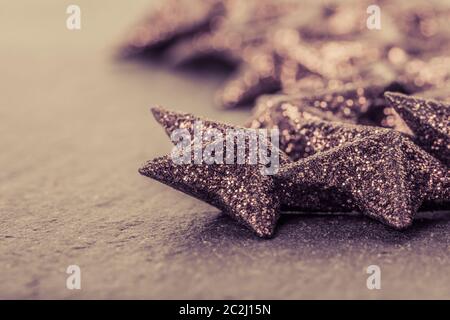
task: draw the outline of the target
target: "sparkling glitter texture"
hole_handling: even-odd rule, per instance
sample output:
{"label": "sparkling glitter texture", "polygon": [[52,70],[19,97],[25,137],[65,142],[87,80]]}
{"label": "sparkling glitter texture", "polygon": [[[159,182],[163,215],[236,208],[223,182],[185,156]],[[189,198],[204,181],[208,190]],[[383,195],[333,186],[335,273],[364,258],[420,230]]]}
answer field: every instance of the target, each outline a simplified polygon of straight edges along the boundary
{"label": "sparkling glitter texture", "polygon": [[[449,171],[444,165],[414,144],[410,138],[404,134],[390,129],[316,120],[307,120],[296,124],[293,137],[289,142],[297,153],[290,152],[290,157],[301,160],[293,163],[280,151],[280,170],[277,176],[262,175],[260,164],[222,164],[211,161],[199,164],[175,164],[169,155],[150,161],[140,169],[140,173],[213,205],[248,227],[261,237],[272,237],[281,210],[314,212],[321,211],[335,212],[358,211],[396,228],[404,228],[411,224],[414,214],[424,202],[446,206],[450,197]],[[190,115],[192,114],[169,111],[156,106],[151,111],[169,136],[176,129],[186,129],[193,136],[195,122],[202,121],[204,131],[216,129],[223,133],[228,129],[243,129]],[[202,150],[214,143],[225,143],[221,141],[202,141]],[[226,144],[222,145],[226,153]]]}
{"label": "sparkling glitter texture", "polygon": [[261,237],[271,237],[279,214],[279,203],[275,193],[273,179],[269,176],[261,175],[258,166],[252,165],[238,165],[216,164],[212,165],[202,164],[188,164],[178,165],[173,163],[171,157],[167,156],[150,161],[138,171],[142,174],[157,180],[174,188],[215,206],[238,221],[243,223]]}
{"label": "sparkling glitter texture", "polygon": [[[302,146],[291,142],[302,138],[305,121],[314,120],[326,120],[336,122],[359,123],[377,126],[392,127],[400,131],[409,133],[409,129],[388,104],[382,95],[387,87],[374,85],[358,86],[348,85],[340,90],[326,90],[316,95],[276,96],[269,96],[259,99],[252,118],[248,123],[249,128],[279,128],[281,135],[281,148],[295,160],[305,155],[292,153],[293,148]],[[313,143],[312,136],[302,139]]]}
{"label": "sparkling glitter texture", "polygon": [[392,93],[385,93],[387,99],[408,125],[415,134],[418,144],[435,156],[448,166],[450,166],[450,104],[422,98]]}
{"label": "sparkling glitter texture", "polygon": [[141,173],[215,206],[235,219],[243,223],[261,237],[272,237],[281,210],[298,211],[359,212],[400,230],[409,226],[419,208],[449,208],[450,196],[449,168],[450,162],[450,31],[449,27],[450,7],[445,3],[432,4],[416,1],[390,1],[382,4],[383,32],[370,31],[365,24],[370,1],[329,1],[319,4],[315,1],[277,0],[180,0],[169,0],[134,30],[124,49],[126,55],[143,54],[149,52],[165,53],[165,61],[177,66],[210,60],[221,61],[234,67],[234,72],[215,96],[218,104],[227,109],[257,101],[246,129],[156,107],[152,109],[153,115],[169,136],[177,129],[186,129],[192,138],[191,147],[199,144],[204,151],[220,144],[226,150],[225,140],[211,141],[195,135],[197,122],[202,121],[202,134],[214,129],[226,136],[227,130],[279,129],[279,149],[274,149],[280,160],[280,171],[274,176],[262,175],[263,164],[250,164],[246,140],[245,164],[225,164],[210,160],[197,164],[176,164],[169,155],[150,161],[141,169]]}
{"label": "sparkling glitter texture", "polygon": [[[237,164],[237,152],[235,153],[234,164],[223,164],[203,159],[202,164],[193,164],[195,156],[191,155],[192,164],[175,164],[170,155],[147,162],[139,171],[143,175],[150,177],[206,202],[218,208],[238,221],[243,223],[261,237],[272,237],[279,214],[279,202],[278,191],[272,177],[261,173],[262,164],[249,164],[249,144],[246,140],[245,164]],[[161,108],[153,108],[153,113],[169,135],[176,129],[185,128],[193,135],[195,121],[202,120],[204,132],[210,129],[216,129],[224,133],[229,129],[243,129],[198,118],[192,115],[168,111]],[[226,153],[227,145],[223,139],[218,141],[210,142],[202,141],[202,151],[213,143],[223,143],[223,152]],[[280,152],[280,164],[286,164],[291,161]]]}
{"label": "sparkling glitter texture", "polygon": [[433,199],[449,199],[450,180],[448,169],[435,159],[418,147],[408,138],[397,132],[389,130],[328,150],[298,161],[283,168],[277,176],[284,183],[291,187],[282,200],[284,205],[295,207],[304,205],[304,198],[298,196],[312,191],[330,195],[337,201],[342,201],[344,205],[353,208],[394,228],[402,229],[410,225],[416,212],[424,200]]}

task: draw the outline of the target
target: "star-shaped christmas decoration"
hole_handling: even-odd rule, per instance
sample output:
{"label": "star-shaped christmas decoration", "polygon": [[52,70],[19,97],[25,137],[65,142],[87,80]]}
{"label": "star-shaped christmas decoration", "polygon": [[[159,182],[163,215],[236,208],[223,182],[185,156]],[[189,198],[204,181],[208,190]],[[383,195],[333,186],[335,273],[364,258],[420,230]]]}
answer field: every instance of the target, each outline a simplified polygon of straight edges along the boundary
{"label": "star-shaped christmas decoration", "polygon": [[450,166],[450,104],[433,100],[412,96],[395,93],[385,93],[387,99],[407,124],[414,133],[418,144],[448,166]]}
{"label": "star-shaped christmas decoration", "polygon": [[283,151],[294,161],[311,156],[317,153],[323,152],[333,148],[358,139],[367,137],[376,133],[385,132],[390,129],[378,127],[349,124],[338,122],[311,120],[292,122],[285,121],[280,124],[280,149]]}
{"label": "star-shaped christmas decoration", "polygon": [[121,50],[121,54],[125,56],[133,56],[160,51],[178,40],[182,38],[190,37],[195,34],[208,32],[213,26],[214,19],[224,15],[225,10],[223,1],[217,0],[168,0],[161,6],[152,12],[136,26],[132,30]]}
{"label": "star-shaped christmas decoration", "polygon": [[[329,84],[338,81],[348,82],[367,81],[373,82],[375,75],[371,73],[381,65],[387,66],[381,74],[391,74],[409,94],[442,86],[450,80],[448,55],[450,34],[447,22],[450,12],[447,5],[435,6],[397,3],[383,4],[383,32],[371,32],[365,24],[370,1],[328,2],[319,5],[314,1],[270,0],[169,0],[160,9],[155,11],[136,28],[125,46],[124,52],[128,55],[144,53],[162,48],[169,48],[165,53],[168,61],[177,64],[213,58],[237,67],[236,71],[217,94],[217,102],[227,109],[250,103],[260,95],[280,91],[291,93],[295,91],[303,93],[320,88],[329,88]],[[423,57],[424,53],[435,57]]]}
{"label": "star-shaped christmas decoration", "polygon": [[185,164],[181,165],[175,164],[170,156],[166,156],[148,162],[138,171],[142,174],[208,203],[216,207],[233,218],[242,223],[261,237],[272,237],[279,214],[279,203],[275,193],[273,180],[269,177],[258,174],[259,169],[253,166],[218,164],[213,165],[203,164]]}
{"label": "star-shaped christmas decoration", "polygon": [[[227,14],[216,22],[212,31],[210,32],[198,34],[192,38],[181,41],[170,50],[169,55],[174,65],[184,65],[194,61],[199,61],[210,59],[236,66],[249,59],[250,52],[264,45],[267,40],[267,36],[272,30],[277,29],[279,24],[288,16],[294,15],[302,7],[299,2],[293,1],[255,0],[248,1],[227,1],[225,4]],[[296,24],[300,24],[303,19],[298,14]]]}
{"label": "star-shaped christmas decoration", "polygon": [[364,42],[339,41],[315,42],[305,42],[300,37],[298,31],[291,29],[285,29],[279,31],[264,45],[248,50],[240,67],[224,85],[217,95],[219,103],[226,108],[232,108],[249,103],[262,94],[275,92],[281,89],[290,91],[293,86],[299,91],[306,89],[305,83],[313,78],[312,84],[308,84],[310,88],[318,87],[323,89],[330,83],[351,83],[365,79],[376,80],[373,75],[365,75],[364,72],[368,65],[373,64],[380,59],[383,51]]}
{"label": "star-shaped christmas decoration", "polygon": [[[138,171],[142,174],[150,177],[208,203],[216,207],[248,227],[261,237],[269,237],[273,235],[274,229],[279,216],[279,203],[278,190],[271,175],[264,173],[268,165],[278,165],[274,163],[264,164],[259,156],[258,162],[251,162],[250,140],[245,140],[244,163],[238,163],[238,147],[236,139],[231,146],[233,157],[230,165],[222,159],[230,147],[227,137],[230,133],[229,129],[240,130],[241,134],[251,134],[251,130],[232,126],[194,117],[188,114],[172,112],[159,108],[153,110],[156,120],[163,125],[166,131],[170,136],[177,129],[185,129],[193,139],[189,145],[190,150],[187,163],[177,163],[172,156],[166,156],[149,161]],[[266,137],[257,137],[264,140],[266,144],[258,145],[268,147],[263,151],[271,154],[278,153],[279,165],[286,165],[290,160],[281,152],[273,146],[267,144]],[[194,134],[206,136],[212,129],[226,134],[216,140],[194,137]],[[195,146],[199,143],[202,154],[202,159],[197,162]],[[198,128],[198,121],[202,121],[202,127]]]}
{"label": "star-shaped christmas decoration", "polygon": [[248,126],[254,128],[267,128],[278,127],[283,130],[287,123],[291,124],[307,120],[312,116],[307,117],[305,113],[329,121],[338,121],[351,123],[371,125],[394,128],[400,131],[408,131],[402,120],[396,114],[383,97],[383,93],[389,90],[402,90],[402,88],[389,82],[385,82],[381,84],[371,83],[360,83],[336,84],[332,88],[324,90],[320,90],[313,94],[281,95],[266,96],[259,99],[256,105],[253,117]]}
{"label": "star-shaped christmas decoration", "polygon": [[[306,39],[335,40],[339,39],[343,40],[351,35],[355,36],[367,30],[364,17],[367,6],[359,1],[351,4],[327,3],[322,7],[303,1],[252,0],[248,1],[230,1],[226,2],[227,13],[211,32],[199,34],[176,45],[170,53],[176,64],[183,64],[205,58],[212,58],[236,64],[246,60],[245,56],[253,49],[257,49],[280,29],[288,28],[297,30]],[[307,15],[303,14],[306,9],[310,13]],[[314,21],[321,21],[319,27]],[[359,7],[356,11],[355,6]]]}
{"label": "star-shaped christmas decoration", "polygon": [[412,222],[415,214],[424,201],[444,199],[448,201],[450,197],[450,174],[447,168],[434,158],[414,144],[411,140],[400,133],[392,130],[387,130],[340,146],[298,161],[282,168],[276,176],[285,183],[286,192],[283,198],[283,205],[290,207],[302,206],[304,201],[300,195],[313,191],[322,193],[326,198],[328,194],[338,202],[342,202],[348,206],[370,217],[377,219],[390,226],[399,229],[407,228]]}
{"label": "star-shaped christmas decoration", "polygon": [[[322,152],[341,145],[348,142],[380,132],[384,132],[389,129],[356,125],[348,125],[336,122],[316,121],[311,120],[296,124],[292,129],[292,136],[286,137],[284,131],[280,132],[279,150],[283,151],[280,155],[280,166],[288,164],[291,160],[295,160],[309,156],[318,152]],[[227,129],[236,129],[238,127],[209,120],[186,113],[171,111],[159,107],[155,107],[151,109],[155,118],[164,128],[169,137],[176,129],[186,129],[193,137],[195,133],[195,124],[201,120],[204,130],[216,129],[225,134]],[[282,207],[290,211],[316,211],[344,212],[354,210],[344,201],[332,194],[325,194],[311,190],[305,192],[296,194],[303,199],[302,205],[291,206],[285,205]],[[281,182],[277,184],[276,191],[273,195],[282,199],[284,194],[287,193],[290,187]],[[285,157],[285,152],[289,154],[290,160]]]}

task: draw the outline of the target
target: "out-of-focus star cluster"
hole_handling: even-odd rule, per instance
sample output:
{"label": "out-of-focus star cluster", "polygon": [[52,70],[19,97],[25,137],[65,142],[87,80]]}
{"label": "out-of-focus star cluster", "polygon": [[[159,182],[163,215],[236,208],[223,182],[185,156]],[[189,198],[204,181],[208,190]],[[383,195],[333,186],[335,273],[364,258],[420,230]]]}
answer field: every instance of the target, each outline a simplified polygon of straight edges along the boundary
{"label": "out-of-focus star cluster", "polygon": [[[122,49],[124,56],[141,55],[158,52],[166,57],[169,63],[174,65],[187,64],[194,61],[206,61],[210,59],[235,66],[236,70],[217,95],[217,102],[226,109],[250,103],[260,95],[280,91],[306,95],[317,89],[331,88],[338,83],[381,82],[394,82],[398,84],[397,91],[410,94],[434,87],[448,86],[450,74],[448,56],[450,49],[450,5],[437,1],[424,2],[420,1],[308,1],[284,0],[171,0],[163,2],[160,9],[150,12],[147,18],[135,27]],[[379,5],[381,14],[381,30],[371,30],[365,25],[368,17],[367,8],[372,5]]]}

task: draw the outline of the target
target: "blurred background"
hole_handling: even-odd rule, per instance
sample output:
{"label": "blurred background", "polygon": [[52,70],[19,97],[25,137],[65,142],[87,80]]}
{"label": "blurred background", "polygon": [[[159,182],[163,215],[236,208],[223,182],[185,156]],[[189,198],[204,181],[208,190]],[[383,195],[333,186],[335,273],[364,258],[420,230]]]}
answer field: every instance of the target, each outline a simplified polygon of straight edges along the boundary
{"label": "blurred background", "polygon": [[[448,214],[428,214],[420,217],[413,227],[404,232],[391,230],[378,223],[359,216],[284,216],[274,240],[261,240],[214,208],[162,185],[139,176],[136,169],[147,160],[170,151],[170,142],[150,115],[149,107],[155,104],[223,121],[242,125],[250,115],[250,108],[241,108],[225,111],[216,107],[214,97],[230,72],[222,68],[197,70],[171,67],[153,60],[119,59],[117,53],[132,26],[158,5],[159,1],[34,1],[2,1],[0,13],[0,151],[0,276],[0,299],[87,298],[215,299],[220,298],[312,299],[321,298],[450,298],[450,276],[448,272],[450,241]],[[66,285],[66,267],[74,264],[81,267],[82,290],[67,290]],[[374,263],[382,268],[382,290],[368,290],[366,268]],[[81,8],[81,30],[68,30],[66,8],[74,3]]]}

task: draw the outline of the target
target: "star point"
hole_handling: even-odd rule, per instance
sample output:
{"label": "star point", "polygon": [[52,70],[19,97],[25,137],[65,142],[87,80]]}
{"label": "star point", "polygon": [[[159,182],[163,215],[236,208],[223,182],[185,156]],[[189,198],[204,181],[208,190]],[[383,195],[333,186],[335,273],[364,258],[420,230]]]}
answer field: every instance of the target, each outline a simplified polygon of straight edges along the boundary
{"label": "star point", "polygon": [[449,170],[438,161],[415,145],[409,138],[393,130],[387,130],[364,137],[295,162],[284,167],[276,176],[293,186],[295,190],[291,195],[283,199],[283,203],[294,206],[304,200],[297,195],[311,191],[322,192],[348,205],[359,212],[376,219],[396,229],[404,229],[411,225],[415,214],[424,201],[432,199],[448,199],[449,185]]}
{"label": "star point", "polygon": [[[237,163],[237,151],[234,155],[234,163],[211,163],[206,161],[196,164],[192,161],[188,163],[178,164],[174,162],[171,156],[165,156],[147,162],[138,172],[143,175],[161,182],[216,207],[236,220],[244,224],[260,237],[272,237],[279,215],[279,202],[278,189],[272,177],[263,173],[266,164],[250,162],[249,142],[245,141],[246,145],[245,154],[245,163]],[[160,107],[152,107],[152,112],[158,122],[162,125],[169,137],[173,131],[181,128],[186,129],[193,138],[196,122],[201,121],[203,126],[202,133],[206,133],[209,129],[216,129],[225,134],[222,139],[211,142],[202,140],[201,147],[202,151],[214,144],[221,144],[225,154],[228,146],[226,139],[227,129],[251,131],[251,129],[241,128],[197,117],[190,114],[171,111],[166,110]],[[291,161],[279,150],[272,145],[267,145],[269,152],[277,152],[280,166]]]}
{"label": "star point", "polygon": [[156,180],[205,202],[221,210],[253,231],[260,237],[269,237],[273,235],[279,214],[278,201],[274,194],[274,185],[271,179],[262,175],[258,174],[258,168],[242,165],[236,165],[218,164],[214,165],[200,164],[175,164],[170,156],[164,156],[148,162],[138,171],[143,175]]}
{"label": "star point", "polygon": [[408,96],[403,94],[387,92],[385,96],[391,105],[402,118],[414,133],[418,144],[448,166],[450,166],[450,104],[429,99],[426,99],[414,96]]}

